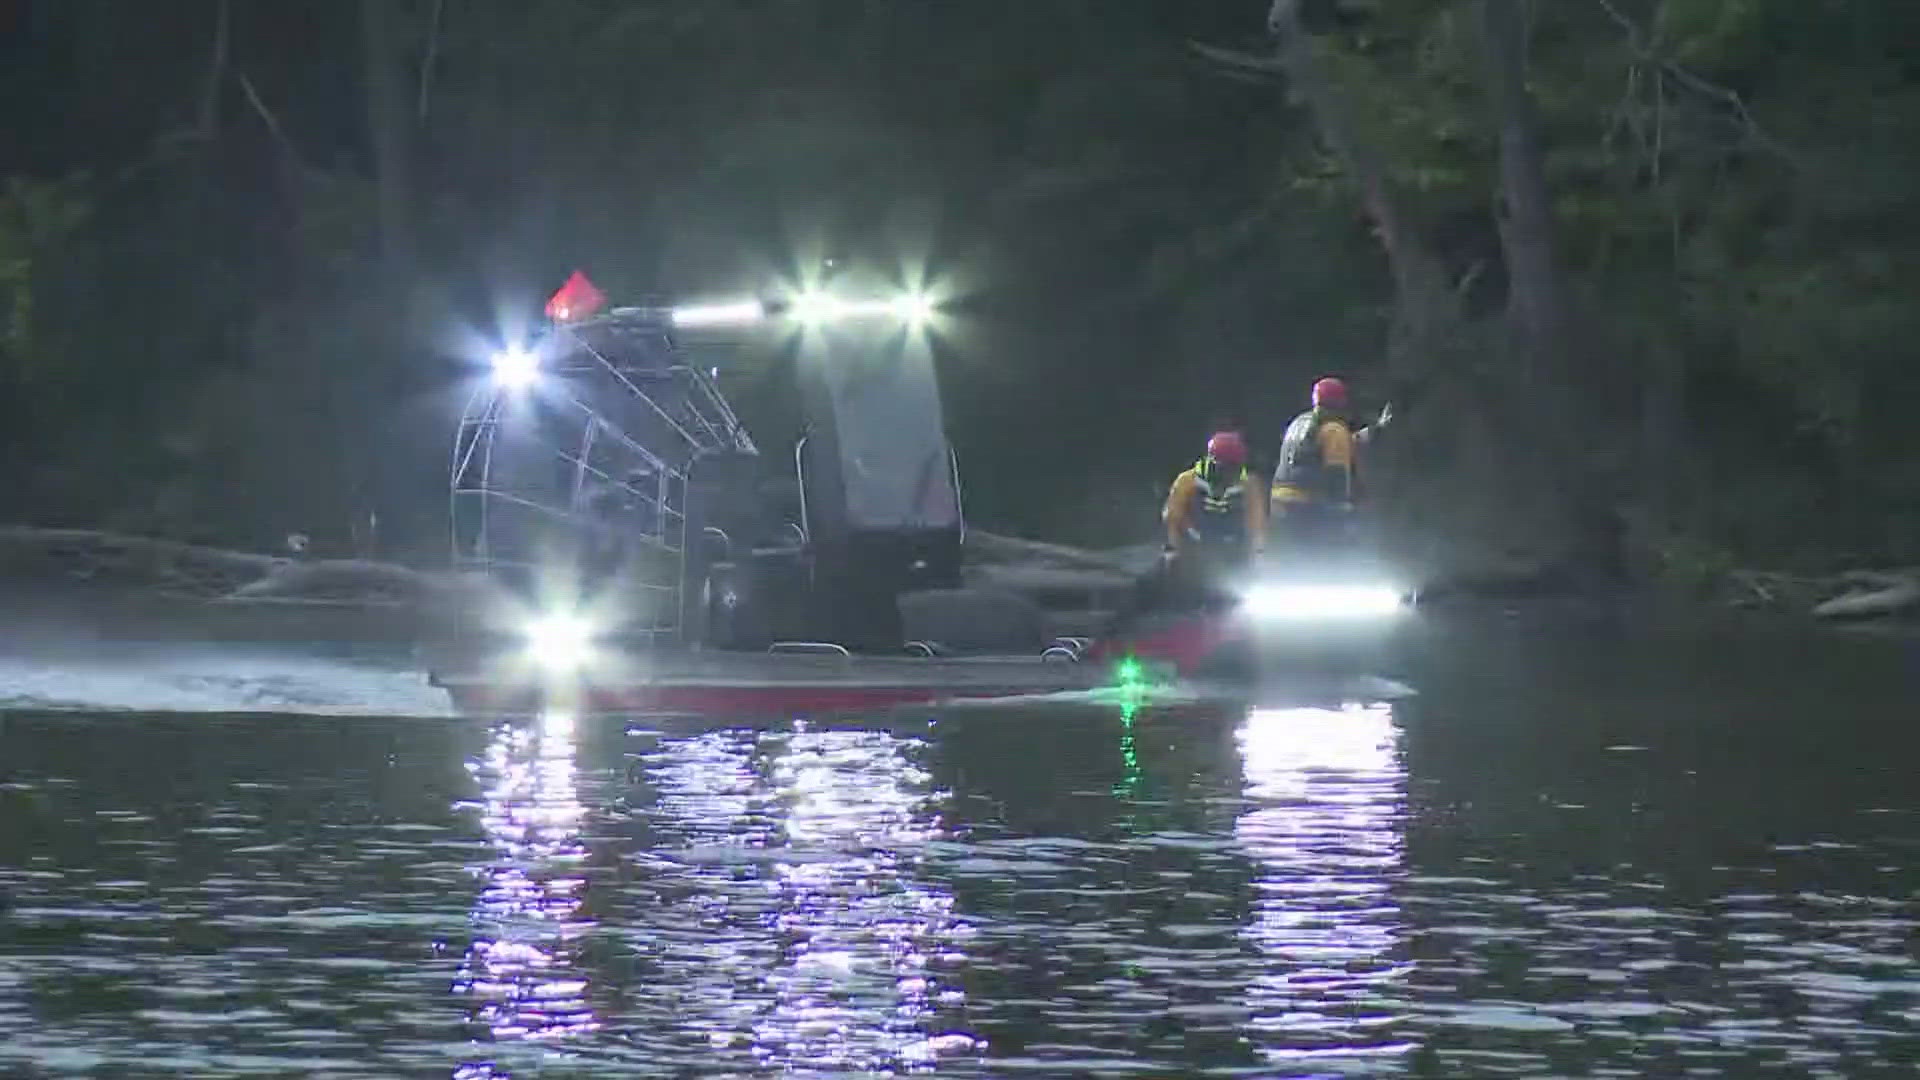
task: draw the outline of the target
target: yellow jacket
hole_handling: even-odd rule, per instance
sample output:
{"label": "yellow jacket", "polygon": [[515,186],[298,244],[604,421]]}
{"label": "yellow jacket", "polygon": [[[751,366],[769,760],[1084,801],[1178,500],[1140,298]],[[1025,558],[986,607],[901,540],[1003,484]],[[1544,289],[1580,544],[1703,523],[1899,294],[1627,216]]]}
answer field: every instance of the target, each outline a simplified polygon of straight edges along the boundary
{"label": "yellow jacket", "polygon": [[1255,497],[1253,473],[1243,467],[1234,481],[1216,493],[1212,485],[1202,477],[1198,465],[1180,473],[1173,482],[1163,508],[1163,519],[1166,527],[1167,545],[1179,551],[1195,539],[1190,530],[1194,525],[1193,515],[1196,507],[1207,499],[1227,501],[1237,497],[1244,507],[1246,535],[1251,549],[1257,552],[1264,549],[1266,530],[1265,500]]}

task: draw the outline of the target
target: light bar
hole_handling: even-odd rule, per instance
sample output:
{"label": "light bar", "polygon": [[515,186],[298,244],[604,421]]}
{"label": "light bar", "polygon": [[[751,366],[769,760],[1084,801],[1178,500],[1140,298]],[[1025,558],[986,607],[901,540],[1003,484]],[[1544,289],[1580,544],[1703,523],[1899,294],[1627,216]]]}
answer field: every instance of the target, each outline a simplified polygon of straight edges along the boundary
{"label": "light bar", "polygon": [[817,292],[807,292],[794,299],[791,310],[795,318],[806,324],[815,325],[830,321],[840,316],[843,306],[842,302],[828,294]]}
{"label": "light bar", "polygon": [[1381,618],[1397,614],[1404,604],[1400,590],[1384,585],[1267,585],[1252,587],[1243,597],[1244,608],[1248,615],[1263,621],[1289,621]]}
{"label": "light bar", "polygon": [[796,319],[807,325],[818,325],[843,319],[891,316],[913,325],[918,325],[931,318],[936,306],[924,294],[912,293],[889,299],[868,299],[854,300],[839,298],[823,292],[814,291],[801,294],[792,301],[790,312]]}
{"label": "light bar", "polygon": [[758,301],[739,302],[684,306],[673,308],[670,313],[672,321],[676,326],[689,327],[736,325],[760,321],[766,313],[763,305]]}
{"label": "light bar", "polygon": [[930,298],[921,293],[909,293],[894,299],[890,304],[893,313],[911,325],[920,325],[932,318],[935,313],[935,306]]}

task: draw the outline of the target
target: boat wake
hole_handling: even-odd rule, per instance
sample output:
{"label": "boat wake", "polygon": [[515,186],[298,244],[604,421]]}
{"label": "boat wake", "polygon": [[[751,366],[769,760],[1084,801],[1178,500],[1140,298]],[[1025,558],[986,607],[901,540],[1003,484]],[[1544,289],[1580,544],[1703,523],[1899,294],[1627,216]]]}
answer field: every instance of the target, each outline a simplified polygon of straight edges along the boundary
{"label": "boat wake", "polygon": [[122,656],[0,656],[0,709],[10,710],[214,713],[275,713],[323,716],[401,716],[444,717],[454,714],[445,693],[429,686],[419,672],[358,662],[292,654],[235,654],[209,649]]}
{"label": "boat wake", "polygon": [[1297,678],[1254,686],[1182,680],[1166,683],[1128,683],[1096,688],[988,697],[958,698],[943,703],[945,707],[980,709],[1032,706],[1038,704],[1117,707],[1126,705],[1173,706],[1226,702],[1248,702],[1265,707],[1308,700],[1369,703],[1395,700],[1416,695],[1414,688],[1392,679],[1368,675],[1323,679]]}

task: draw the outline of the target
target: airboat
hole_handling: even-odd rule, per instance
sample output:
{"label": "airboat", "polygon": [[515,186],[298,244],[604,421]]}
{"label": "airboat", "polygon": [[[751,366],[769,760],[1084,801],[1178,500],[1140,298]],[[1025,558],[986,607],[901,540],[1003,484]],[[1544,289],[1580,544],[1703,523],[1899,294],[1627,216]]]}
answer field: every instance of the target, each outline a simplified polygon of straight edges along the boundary
{"label": "airboat", "polygon": [[[559,701],[590,711],[787,711],[862,708],[956,697],[996,697],[1089,688],[1104,674],[1077,662],[1086,641],[1054,640],[1036,655],[955,656],[937,642],[905,640],[898,599],[912,591],[960,589],[965,522],[958,460],[948,440],[929,336],[934,307],[921,295],[866,299],[812,292],[789,298],[684,306],[608,306],[593,284],[577,273],[547,304],[548,324],[535,338],[500,350],[457,422],[449,474],[453,565],[462,586],[433,612],[421,651],[430,679],[466,711],[528,711]],[[771,327],[786,336],[801,426],[790,446],[765,447],[745,428],[702,355],[701,339],[731,327]]]}

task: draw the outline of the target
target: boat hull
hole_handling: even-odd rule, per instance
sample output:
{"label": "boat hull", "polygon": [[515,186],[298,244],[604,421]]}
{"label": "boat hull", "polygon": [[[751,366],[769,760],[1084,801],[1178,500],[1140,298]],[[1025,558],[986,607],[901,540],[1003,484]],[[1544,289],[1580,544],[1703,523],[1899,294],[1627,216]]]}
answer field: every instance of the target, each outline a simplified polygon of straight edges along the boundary
{"label": "boat hull", "polygon": [[539,675],[508,659],[433,675],[434,684],[447,690],[458,710],[470,713],[529,713],[556,708],[598,713],[688,713],[779,716],[806,713],[859,711],[959,699],[993,699],[1091,689],[1106,681],[1105,668],[1022,657],[987,657],[960,659],[915,659],[710,653],[658,657],[562,679]]}

